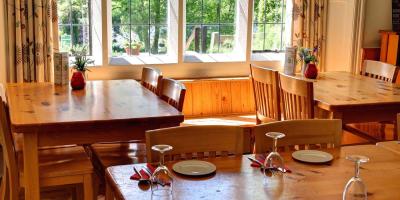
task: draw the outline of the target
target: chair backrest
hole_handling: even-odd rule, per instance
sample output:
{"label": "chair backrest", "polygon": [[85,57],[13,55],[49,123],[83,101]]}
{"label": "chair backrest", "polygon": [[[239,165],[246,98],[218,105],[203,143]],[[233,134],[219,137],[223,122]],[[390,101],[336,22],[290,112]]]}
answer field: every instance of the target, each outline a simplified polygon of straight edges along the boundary
{"label": "chair backrest", "polygon": [[386,63],[378,61],[368,60],[364,60],[363,65],[361,72],[361,76],[362,75],[392,83],[396,82],[397,72],[398,71],[396,66]]}
{"label": "chair backrest", "polygon": [[176,108],[177,110],[181,112],[183,108],[184,101],[186,90],[186,88],[183,83],[180,82],[172,79],[166,78],[165,77],[162,81],[162,88],[160,93],[160,97],[169,104]]}
{"label": "chair backrest", "polygon": [[240,155],[243,153],[243,138],[244,132],[242,127],[236,126],[208,125],[210,126],[186,126],[169,128],[147,131],[146,136],[147,160],[150,162],[157,162],[159,157],[158,153],[151,150],[151,146],[159,144],[165,144],[173,146],[173,151],[167,153],[169,156],[169,160],[186,159],[221,156]]}
{"label": "chair backrest", "polygon": [[13,136],[10,127],[10,123],[9,116],[8,107],[5,101],[0,97],[0,127],[1,139],[6,166],[7,172],[6,177],[8,190],[9,199],[15,200],[19,198],[19,190],[20,186],[19,181],[19,172],[16,159],[16,153],[13,140]]}
{"label": "chair backrest", "polygon": [[282,109],[283,115],[285,120],[306,119],[314,119],[314,103],[313,86],[312,82],[300,79],[283,74],[279,74],[280,89],[280,93],[282,101]]}
{"label": "chair backrest", "polygon": [[161,71],[157,69],[148,67],[143,67],[142,74],[141,84],[145,87],[150,90],[154,93],[158,95],[159,95],[161,88],[161,84],[163,76],[162,75]]}
{"label": "chair backrest", "polygon": [[255,137],[255,145],[256,153],[264,153],[272,150],[272,139],[264,135],[269,132],[280,132],[285,134],[286,136],[278,140],[278,148],[285,151],[307,149],[332,148],[340,147],[342,134],[342,125],[341,120],[334,119],[330,120],[322,119],[311,119],[309,120],[293,120],[273,122],[266,124],[256,125],[253,130]]}
{"label": "chair backrest", "polygon": [[265,122],[275,121],[279,121],[281,117],[279,90],[279,85],[278,78],[279,80],[279,75],[278,71],[275,71],[271,69],[259,67],[251,64],[250,67],[251,77],[256,108],[256,112],[257,124]]}

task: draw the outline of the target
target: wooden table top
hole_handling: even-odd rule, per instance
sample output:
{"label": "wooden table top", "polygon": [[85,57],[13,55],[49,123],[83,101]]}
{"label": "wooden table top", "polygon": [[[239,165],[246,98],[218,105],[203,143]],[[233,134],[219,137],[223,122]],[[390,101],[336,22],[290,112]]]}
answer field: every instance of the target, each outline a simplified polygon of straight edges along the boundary
{"label": "wooden table top", "polygon": [[7,84],[7,92],[11,121],[14,131],[19,132],[37,126],[72,123],[75,125],[81,123],[92,123],[108,121],[121,121],[138,122],[169,119],[173,118],[183,121],[183,114],[159,98],[154,94],[140,85],[136,80],[105,80],[103,81],[87,81],[85,90],[72,90],[70,86],[58,86],[51,83],[34,83],[12,84]]}
{"label": "wooden table top", "polygon": [[324,72],[319,74],[318,78],[316,80],[306,79],[314,82],[314,97],[320,107],[327,110],[340,109],[348,107],[362,107],[380,105],[400,106],[400,85],[389,83],[379,80],[359,75],[354,75],[348,72]]}
{"label": "wooden table top", "polygon": [[[216,158],[206,160],[213,163],[217,166],[217,170],[216,174],[210,177],[195,179],[191,178],[187,178],[174,174],[174,199],[200,199],[204,200],[211,199],[296,199],[340,199],[345,185],[350,178],[354,175],[354,163],[345,159],[346,155],[356,154],[365,155],[370,158],[370,162],[362,165],[361,172],[361,176],[365,182],[368,188],[368,199],[400,199],[400,184],[396,184],[400,178],[400,156],[375,145],[365,145],[361,146],[350,146],[342,147],[340,153],[336,153],[335,159],[331,165],[311,165],[293,161],[290,154],[284,154],[285,164],[294,172],[284,174],[282,181],[264,188],[262,174],[259,169],[250,167],[251,162],[245,157],[253,155],[247,155],[230,158]],[[133,200],[150,199],[151,195],[151,190],[143,191],[137,187],[137,182],[128,178],[134,173],[132,165],[124,165],[111,167],[107,169],[107,179],[115,183],[110,185],[114,190],[116,196],[120,199]],[[135,164],[139,169],[144,164]],[[168,167],[171,169],[171,162]]]}
{"label": "wooden table top", "polygon": [[384,148],[395,153],[400,155],[400,141],[389,141],[385,142],[381,142],[377,143],[377,146]]}

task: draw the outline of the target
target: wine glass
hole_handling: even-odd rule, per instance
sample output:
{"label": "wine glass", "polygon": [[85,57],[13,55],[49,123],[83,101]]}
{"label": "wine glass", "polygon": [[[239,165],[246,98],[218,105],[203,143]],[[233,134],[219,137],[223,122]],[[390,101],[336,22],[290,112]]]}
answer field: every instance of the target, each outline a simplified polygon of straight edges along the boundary
{"label": "wine glass", "polygon": [[[280,174],[282,173],[274,173],[282,169],[284,169],[284,164],[283,159],[278,152],[278,150],[277,143],[278,139],[285,137],[285,134],[277,132],[270,132],[266,133],[266,136],[272,138],[273,140],[273,148],[272,150],[266,158],[264,164],[264,174],[268,176],[273,175]],[[272,175],[271,173],[272,171]]]}
{"label": "wine glass", "polygon": [[346,159],[355,162],[355,176],[350,179],[346,185],[343,194],[343,200],[366,200],[367,198],[367,190],[366,186],[359,175],[360,175],[360,167],[361,163],[365,163],[369,161],[369,158],[365,156],[357,155],[349,155],[351,156],[346,156]]}
{"label": "wine glass", "polygon": [[152,199],[161,199],[165,200],[168,199],[172,199],[173,178],[171,173],[168,169],[164,164],[164,153],[173,149],[173,147],[169,145],[165,145],[161,144],[162,145],[156,145],[152,146],[152,150],[156,151],[160,153],[160,161],[159,165],[154,172],[151,177],[151,183]]}

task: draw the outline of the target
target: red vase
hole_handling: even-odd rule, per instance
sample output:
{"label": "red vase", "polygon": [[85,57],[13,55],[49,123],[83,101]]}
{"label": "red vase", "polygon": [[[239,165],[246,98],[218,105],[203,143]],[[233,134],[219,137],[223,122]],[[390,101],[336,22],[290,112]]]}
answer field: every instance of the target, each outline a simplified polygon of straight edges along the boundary
{"label": "red vase", "polygon": [[316,79],[318,75],[318,70],[315,64],[311,63],[310,62],[307,66],[306,71],[305,69],[304,76],[307,78],[312,79]]}
{"label": "red vase", "polygon": [[70,83],[73,90],[79,90],[84,88],[86,83],[85,84],[85,80],[84,73],[79,71],[75,71],[77,72],[74,72],[71,79],[71,83]]}

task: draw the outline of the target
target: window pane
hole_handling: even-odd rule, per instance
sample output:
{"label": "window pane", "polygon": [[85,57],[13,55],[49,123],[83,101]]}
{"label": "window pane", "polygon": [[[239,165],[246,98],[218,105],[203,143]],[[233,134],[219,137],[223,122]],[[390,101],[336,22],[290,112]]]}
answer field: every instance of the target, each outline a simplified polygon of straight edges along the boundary
{"label": "window pane", "polygon": [[113,7],[112,11],[113,19],[113,56],[124,55],[138,55],[139,53],[158,54],[163,54],[167,53],[167,43],[168,35],[167,37],[168,7],[168,0],[113,0]]}
{"label": "window pane", "polygon": [[220,29],[220,46],[219,53],[232,53],[234,48],[234,38],[235,26],[231,25],[232,26],[221,26]]}
{"label": "window pane", "polygon": [[127,50],[125,49],[129,48],[130,39],[129,35],[130,30],[129,26],[125,26],[113,26],[112,31],[112,56],[119,56],[124,55],[129,53],[129,49]]}
{"label": "window pane", "polygon": [[63,52],[69,52],[72,46],[71,29],[69,25],[60,25],[59,28],[60,46],[60,51]]}
{"label": "window pane", "polygon": [[79,48],[86,47],[88,50],[88,55],[91,55],[91,42],[90,13],[90,5],[89,7],[90,0],[58,0],[58,6],[57,8],[59,20],[59,29],[60,49],[61,51],[70,52],[71,48]]}
{"label": "window pane", "polygon": [[149,26],[147,25],[139,25],[137,26],[131,26],[131,45],[134,47],[139,48],[140,45],[140,47],[139,51],[142,53],[149,52],[150,49],[149,44],[150,46],[149,39]]}
{"label": "window pane", "polygon": [[202,1],[198,0],[187,0],[186,3],[186,21],[188,24],[193,23],[201,23],[202,21]]}
{"label": "window pane", "polygon": [[253,27],[253,42],[252,47],[253,51],[260,51],[264,50],[264,27],[266,26],[262,25],[254,24]]}
{"label": "window pane", "polygon": [[[217,23],[219,22],[218,17],[218,11],[220,7],[219,6],[219,1],[217,0],[203,0],[203,23]],[[199,13],[201,13],[200,11]]]}
{"label": "window pane", "polygon": [[167,24],[167,17],[168,3],[167,5],[168,0],[152,0],[151,2],[150,19],[150,23],[153,24]]}
{"label": "window pane", "polygon": [[125,24],[129,24],[129,14],[130,10],[129,1],[131,0],[112,0],[112,24],[114,25]]}
{"label": "window pane", "polygon": [[72,42],[73,48],[77,48],[82,49],[80,48],[85,47],[86,49],[90,49],[90,43],[89,45],[90,37],[89,26],[83,25],[73,25],[72,28]]}
{"label": "window pane", "polygon": [[230,53],[234,50],[235,25],[234,27],[235,19],[236,5],[236,0],[204,0],[200,1],[196,0],[187,0],[186,13],[186,49],[188,51],[194,51],[200,53]]}
{"label": "window pane", "polygon": [[281,30],[282,25],[280,24],[266,24],[264,25],[266,30],[265,37],[265,42],[264,49],[267,50],[281,50]]}
{"label": "window pane", "polygon": [[253,38],[252,51],[283,51],[283,44],[285,44],[284,38],[283,36],[285,19],[285,6],[284,4],[286,0],[254,0],[254,11],[253,20],[254,18],[253,27]]}
{"label": "window pane", "polygon": [[236,3],[235,5],[236,0],[221,0],[221,2],[220,21],[223,23],[234,23],[235,19],[235,15]]}
{"label": "window pane", "polygon": [[187,25],[186,28],[186,41],[185,48],[186,46],[186,51],[195,51],[199,53],[200,53],[200,36],[201,30],[200,26],[196,25]]}
{"label": "window pane", "polygon": [[130,25],[131,24],[140,25],[145,25],[149,23],[149,12],[150,12],[149,8],[150,4],[149,6],[150,1],[148,0],[131,0],[131,12],[123,13],[121,14],[126,15],[130,13],[131,19]]}
{"label": "window pane", "polygon": [[166,54],[167,52],[167,26],[161,26],[155,25],[157,26],[151,26],[150,31],[150,35],[151,53],[154,54]]}

